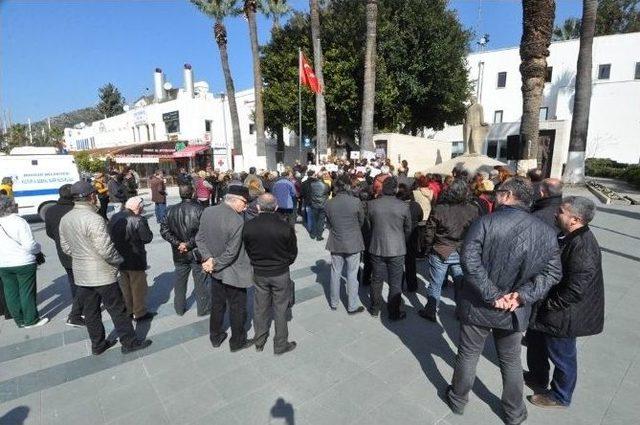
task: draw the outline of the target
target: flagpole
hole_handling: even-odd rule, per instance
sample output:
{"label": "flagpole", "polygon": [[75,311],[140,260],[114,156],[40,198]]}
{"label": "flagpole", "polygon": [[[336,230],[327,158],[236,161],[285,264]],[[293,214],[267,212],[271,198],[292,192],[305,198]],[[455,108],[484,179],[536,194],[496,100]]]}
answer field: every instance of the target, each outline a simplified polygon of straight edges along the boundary
{"label": "flagpole", "polygon": [[298,93],[298,112],[299,124],[298,128],[299,132],[299,157],[301,162],[303,161],[302,154],[302,121],[301,98],[301,87],[302,65],[302,58],[301,60],[302,54],[300,47],[299,50],[299,58]]}

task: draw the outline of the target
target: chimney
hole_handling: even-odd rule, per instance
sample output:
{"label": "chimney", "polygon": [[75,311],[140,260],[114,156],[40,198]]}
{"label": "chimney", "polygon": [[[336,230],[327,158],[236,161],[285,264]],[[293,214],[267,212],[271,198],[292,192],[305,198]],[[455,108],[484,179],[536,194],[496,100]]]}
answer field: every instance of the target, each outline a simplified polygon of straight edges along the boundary
{"label": "chimney", "polygon": [[188,97],[193,98],[194,96],[194,84],[192,66],[189,64],[184,64],[184,69],[183,73],[184,77],[184,88],[185,92]]}
{"label": "chimney", "polygon": [[155,102],[159,102],[163,101],[165,97],[165,93],[163,85],[164,85],[164,75],[160,68],[156,68],[154,75],[154,94]]}

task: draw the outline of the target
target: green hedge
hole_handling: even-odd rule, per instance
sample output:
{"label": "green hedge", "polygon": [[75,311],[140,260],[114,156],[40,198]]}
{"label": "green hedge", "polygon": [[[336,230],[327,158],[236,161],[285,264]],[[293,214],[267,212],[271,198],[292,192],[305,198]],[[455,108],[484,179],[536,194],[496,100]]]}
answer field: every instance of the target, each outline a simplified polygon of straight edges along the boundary
{"label": "green hedge", "polygon": [[594,158],[590,158],[585,160],[585,172],[587,176],[597,177],[614,178],[626,181],[639,188],[640,188],[640,165],[632,165],[620,163],[610,159]]}

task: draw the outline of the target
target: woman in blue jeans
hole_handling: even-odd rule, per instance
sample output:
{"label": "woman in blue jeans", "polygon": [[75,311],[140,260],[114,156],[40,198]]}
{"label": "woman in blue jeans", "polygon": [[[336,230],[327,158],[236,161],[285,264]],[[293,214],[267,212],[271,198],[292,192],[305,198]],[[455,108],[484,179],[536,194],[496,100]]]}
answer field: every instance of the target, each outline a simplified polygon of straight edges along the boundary
{"label": "woman in blue jeans", "polygon": [[428,275],[429,285],[427,289],[427,305],[417,313],[424,318],[436,322],[436,316],[441,295],[442,286],[447,273],[451,274],[457,286],[464,275],[460,263],[459,251],[467,231],[472,221],[480,215],[477,206],[469,202],[469,185],[463,178],[457,178],[442,193],[436,206],[432,211],[426,225],[427,242],[432,246],[428,259]]}

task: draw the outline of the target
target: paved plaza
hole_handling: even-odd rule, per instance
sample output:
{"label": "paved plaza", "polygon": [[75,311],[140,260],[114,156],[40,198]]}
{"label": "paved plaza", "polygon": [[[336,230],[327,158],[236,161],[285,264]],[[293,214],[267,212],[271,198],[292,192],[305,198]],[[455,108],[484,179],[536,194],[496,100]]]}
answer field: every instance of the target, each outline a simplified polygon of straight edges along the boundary
{"label": "paved plaza", "polygon": [[[41,243],[48,260],[38,271],[38,303],[41,314],[52,319],[49,325],[31,330],[18,329],[13,322],[0,319],[0,425],[36,424],[49,425],[102,424],[134,425],[193,424],[219,425],[283,424],[309,425],[374,424],[500,424],[501,379],[492,342],[488,342],[480,362],[470,402],[463,416],[452,415],[442,397],[453,371],[458,329],[450,290],[445,292],[440,327],[419,317],[416,312],[424,303],[424,279],[418,294],[404,297],[407,319],[398,323],[388,321],[385,314],[375,319],[365,313],[349,317],[343,307],[331,312],[327,301],[330,264],[323,242],[311,241],[301,224],[296,225],[300,255],[291,270],[296,286],[296,302],[290,327],[290,339],[298,341],[298,349],[282,356],[274,356],[270,339],[262,354],[252,348],[232,355],[226,341],[220,349],[212,349],[208,337],[208,318],[196,317],[192,296],[190,309],[182,318],[175,315],[172,303],[172,265],[170,247],[160,236],[154,217],[149,218],[156,239],[148,246],[150,266],[148,273],[150,308],[159,312],[152,322],[138,325],[137,334],[153,339],[153,345],[144,351],[123,356],[117,346],[99,357],[92,356],[86,330],[66,327],[65,321],[71,305],[66,277],[42,223],[32,222],[35,238]],[[593,424],[628,425],[640,423],[640,219],[640,206],[621,207],[598,204],[598,212],[591,227],[602,247],[606,290],[606,327],[602,335],[579,339],[579,377],[572,407],[566,410],[544,411],[527,403],[530,424]],[[424,263],[418,264],[419,273],[424,276]],[[367,291],[361,291],[363,302],[367,303]],[[578,194],[590,196],[585,190],[573,190]]]}

